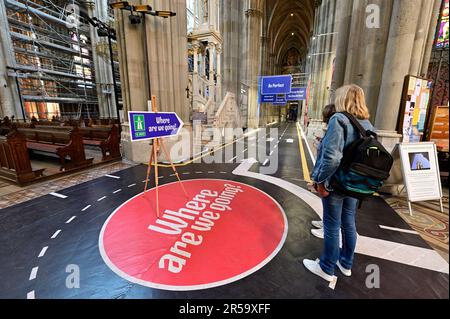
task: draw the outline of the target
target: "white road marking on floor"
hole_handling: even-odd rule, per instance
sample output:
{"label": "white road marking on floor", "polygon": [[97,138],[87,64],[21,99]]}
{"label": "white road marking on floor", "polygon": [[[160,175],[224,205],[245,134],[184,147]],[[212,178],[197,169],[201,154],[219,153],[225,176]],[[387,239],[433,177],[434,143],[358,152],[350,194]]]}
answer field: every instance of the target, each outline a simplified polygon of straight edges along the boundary
{"label": "white road marking on floor", "polygon": [[122,191],[122,189],[119,189],[115,191],[114,190],[113,194],[116,194]]}
{"label": "white road marking on floor", "polygon": [[29,278],[30,281],[35,279],[37,275],[38,269],[40,267],[36,267],[32,268]]}
{"label": "white road marking on floor", "polygon": [[194,172],[197,174],[202,174],[204,172]]}
{"label": "white road marking on floor", "polygon": [[265,141],[270,142],[271,142],[275,139],[273,138],[269,138]]}
{"label": "white road marking on floor", "polygon": [[183,175],[188,175],[192,174],[188,172],[184,172],[184,173],[181,174]]}
{"label": "white road marking on floor", "polygon": [[40,258],[44,256],[48,248],[48,246],[45,246],[45,248],[44,246],[38,256],[38,258]]}
{"label": "white road marking on floor", "polygon": [[242,153],[244,153],[249,149],[244,149]]}
{"label": "white road marking on floor", "polygon": [[127,186],[129,188],[136,186],[136,184],[134,183]]}
{"label": "white road marking on floor", "polygon": [[333,290],[335,290],[335,289],[337,282],[338,278],[335,276],[333,276],[333,280],[330,282],[328,287]]}
{"label": "white road marking on floor", "polygon": [[34,290],[29,292],[27,294],[27,299],[35,299],[35,292]]}
{"label": "white road marking on floor", "polygon": [[227,162],[232,162],[238,157],[236,156],[234,157]]}
{"label": "white road marking on floor", "polygon": [[73,221],[76,217],[77,216],[73,216],[68,220],[67,219],[66,224],[68,224]]}
{"label": "white road marking on floor", "polygon": [[268,158],[264,161],[263,166],[265,166],[269,161],[269,159]]}
{"label": "white road marking on floor", "polygon": [[276,145],[275,144],[274,149],[278,148],[278,145]]}
{"label": "white road marking on floor", "polygon": [[83,212],[90,208],[91,206],[92,205],[88,205],[81,210]]}
{"label": "white road marking on floor", "polygon": [[272,150],[269,155],[270,157],[274,152],[274,150]]}
{"label": "white road marking on floor", "polygon": [[[449,265],[447,261],[435,251],[431,249],[397,243],[381,239],[358,235],[358,239],[355,252],[361,254],[390,261],[417,267],[447,274],[449,273]],[[300,198],[315,211],[318,216],[322,219],[323,213],[322,203],[320,198],[307,190],[301,187],[282,179],[259,173],[250,172],[249,170],[257,160],[251,158],[245,161],[233,171],[234,175],[249,177],[271,183],[288,191]]]}
{"label": "white road marking on floor", "polygon": [[160,179],[164,178],[164,176],[159,176],[159,180]]}
{"label": "white road marking on floor", "polygon": [[417,231],[404,229],[397,228],[381,225],[378,226],[382,229],[384,229],[394,231],[406,233],[418,235],[420,234]]}
{"label": "white road marking on floor", "polygon": [[59,234],[61,231],[62,230],[57,230],[51,237],[51,239],[55,239]]}
{"label": "white road marking on floor", "polygon": [[216,172],[212,171],[208,171],[208,174],[214,174]]}
{"label": "white road marking on floor", "polygon": [[302,138],[305,142],[309,154],[313,164],[314,165],[316,164],[316,160],[313,154],[309,144],[302,128],[300,124],[297,123],[298,127],[299,127]]}
{"label": "white road marking on floor", "polygon": [[173,177],[177,175],[175,174],[172,174],[168,176]]}
{"label": "white road marking on floor", "polygon": [[222,174],[227,174],[227,172],[219,172]]}
{"label": "white road marking on floor", "polygon": [[294,143],[294,140],[292,139],[286,139],[286,142],[290,144]]}
{"label": "white road marking on floor", "polygon": [[119,178],[121,177],[117,176],[106,174],[105,177],[107,177],[115,179],[121,179]]}
{"label": "white road marking on floor", "polygon": [[105,199],[106,198],[108,197],[106,196],[104,196],[100,198],[96,201],[99,202]]}
{"label": "white road marking on floor", "polygon": [[69,197],[55,192],[51,192],[53,193],[50,193],[50,195],[63,199],[67,199],[65,198]]}

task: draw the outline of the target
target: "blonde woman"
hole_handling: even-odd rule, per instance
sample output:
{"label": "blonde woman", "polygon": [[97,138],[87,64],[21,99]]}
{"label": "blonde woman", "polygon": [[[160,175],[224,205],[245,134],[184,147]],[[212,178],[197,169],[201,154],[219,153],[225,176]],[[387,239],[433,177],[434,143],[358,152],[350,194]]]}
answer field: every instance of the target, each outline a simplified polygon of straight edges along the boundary
{"label": "blonde woman", "polygon": [[[352,84],[338,89],[336,93],[335,105],[337,113],[331,117],[327,132],[322,141],[322,149],[312,175],[316,190],[322,199],[323,207],[324,246],[322,256],[316,260],[303,259],[303,264],[310,271],[328,281],[333,281],[336,265],[345,276],[351,276],[351,272],[356,244],[357,236],[355,221],[355,217],[358,200],[334,191],[330,185],[331,179],[339,167],[343,157],[344,149],[359,138],[359,134],[350,121],[342,112],[347,112],[353,115],[366,130],[373,130],[373,126],[369,121],[370,114],[366,105],[364,91],[359,86]],[[339,240],[341,228],[342,228],[342,249],[340,249]]]}

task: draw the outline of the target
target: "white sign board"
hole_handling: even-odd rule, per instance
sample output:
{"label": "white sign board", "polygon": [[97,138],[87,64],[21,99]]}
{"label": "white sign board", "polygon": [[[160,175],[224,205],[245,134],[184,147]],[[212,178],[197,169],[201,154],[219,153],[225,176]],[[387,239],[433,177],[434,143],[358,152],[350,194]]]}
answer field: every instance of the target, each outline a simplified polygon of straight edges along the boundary
{"label": "white sign board", "polygon": [[399,148],[403,171],[404,180],[409,202],[414,202],[432,200],[442,200],[442,190],[437,155],[436,145],[432,142],[423,142],[421,143],[402,143]]}

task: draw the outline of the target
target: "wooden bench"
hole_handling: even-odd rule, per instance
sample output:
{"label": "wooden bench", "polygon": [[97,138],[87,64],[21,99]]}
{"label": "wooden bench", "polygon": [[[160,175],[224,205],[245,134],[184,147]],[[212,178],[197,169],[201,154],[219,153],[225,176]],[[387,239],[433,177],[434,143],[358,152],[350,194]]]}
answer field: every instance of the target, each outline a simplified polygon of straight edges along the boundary
{"label": "wooden bench", "polygon": [[0,176],[7,180],[18,183],[19,185],[33,181],[42,176],[45,169],[33,170],[31,164],[27,148],[26,137],[21,133],[16,130],[12,130],[6,137],[0,137]]}
{"label": "wooden bench", "polygon": [[[60,171],[84,167],[91,165],[93,160],[92,158],[86,159],[82,136],[78,128],[75,128],[69,131],[45,130],[34,128],[35,129],[17,129],[24,134],[27,140],[26,145],[29,150],[38,151],[51,154],[56,154],[59,159],[61,166]],[[70,158],[70,162],[65,161],[68,156]]]}
{"label": "wooden bench", "polygon": [[[79,131],[82,136],[83,140],[83,144],[100,148],[102,152],[102,161],[119,158],[121,157],[120,148],[120,138],[117,126],[113,125],[108,127],[95,127],[97,128],[85,127],[79,128]],[[61,126],[52,126],[40,127],[39,125],[35,125],[37,129],[49,129],[57,131],[69,131],[73,129],[73,127]]]}

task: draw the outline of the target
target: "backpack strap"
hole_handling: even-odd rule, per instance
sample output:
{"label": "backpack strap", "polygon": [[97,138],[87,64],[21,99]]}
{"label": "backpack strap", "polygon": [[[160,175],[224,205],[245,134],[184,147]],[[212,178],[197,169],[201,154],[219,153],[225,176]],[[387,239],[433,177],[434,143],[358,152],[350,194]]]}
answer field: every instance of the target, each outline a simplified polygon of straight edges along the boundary
{"label": "backpack strap", "polygon": [[347,112],[342,112],[340,113],[344,115],[348,118],[355,128],[357,128],[357,129],[363,137],[368,137],[367,131],[364,128],[358,121],[354,116]]}

